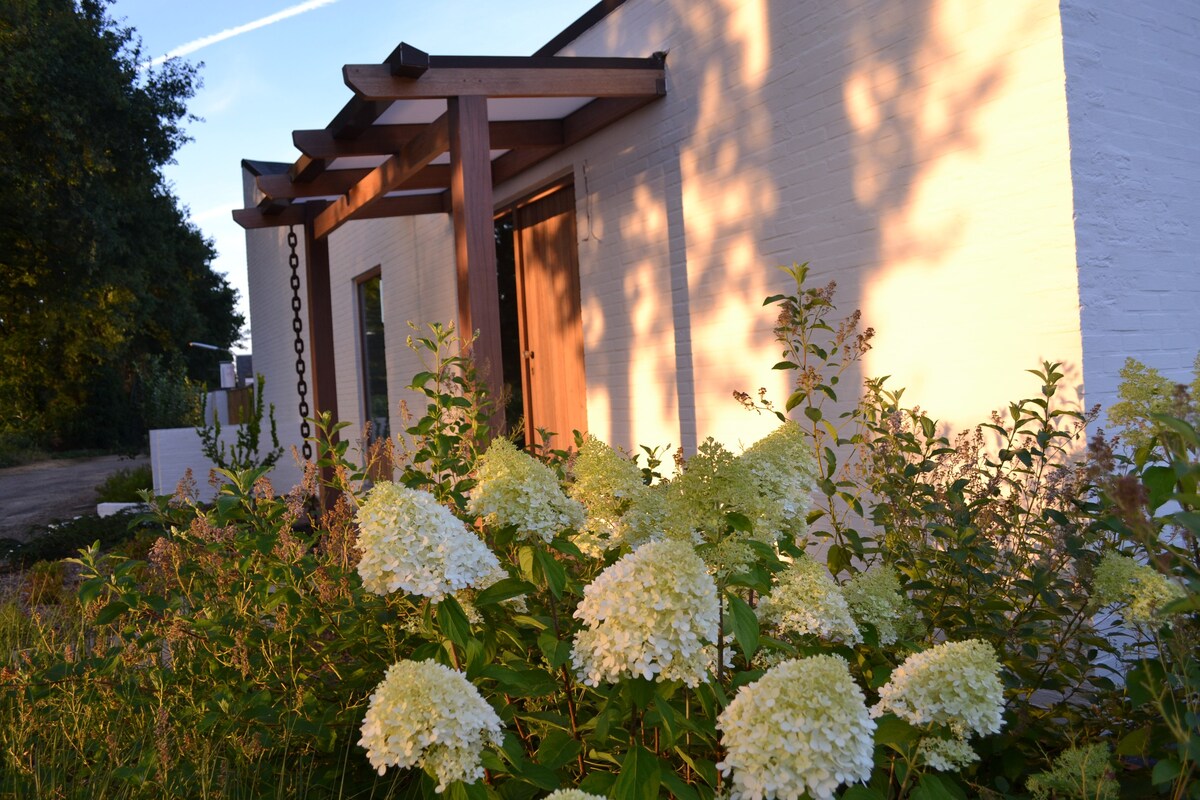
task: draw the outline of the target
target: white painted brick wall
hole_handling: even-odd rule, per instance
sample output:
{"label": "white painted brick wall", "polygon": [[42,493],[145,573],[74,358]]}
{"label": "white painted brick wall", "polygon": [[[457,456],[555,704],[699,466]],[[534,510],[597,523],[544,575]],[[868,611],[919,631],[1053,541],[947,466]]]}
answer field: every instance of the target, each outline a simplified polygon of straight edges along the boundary
{"label": "white painted brick wall", "polygon": [[[279,439],[286,452],[270,476],[278,491],[285,492],[301,479],[302,472],[291,455],[292,448],[301,444],[292,318],[290,278],[286,228],[268,228],[247,231],[246,237],[249,304],[251,319],[251,345],[255,371],[265,378],[264,408],[273,404]],[[298,228],[301,284],[302,314],[307,338],[307,294],[303,278],[303,234]],[[246,207],[251,207],[258,201],[253,176],[243,173]]]}
{"label": "white painted brick wall", "polygon": [[[1131,345],[1188,364],[1196,344],[1195,197],[1196,29],[1191,7],[1176,5],[1157,35],[1114,60],[1105,39],[1126,25],[1146,39],[1136,20],[1077,11],[1078,3],[1043,0],[887,2],[629,0],[565,51],[572,55],[637,55],[668,50],[668,96],[497,190],[498,204],[516,198],[566,171],[575,177],[590,427],[616,445],[668,442],[690,448],[710,433],[728,444],[753,441],[771,424],[737,408],[729,394],[765,385],[781,401],[788,387],[769,367],[779,357],[762,297],[788,287],[774,265],[810,259],[815,285],[837,278],[842,312],[860,307],[879,333],[863,371],[909,388],[905,398],[958,428],[1038,389],[1024,371],[1047,359],[1065,361],[1069,396],[1087,377],[1090,401],[1101,395]],[[345,419],[358,419],[352,276],[382,263],[392,400],[418,367],[404,347],[405,320],[455,319],[453,249],[447,216],[349,224],[333,238],[340,399]],[[285,275],[269,290],[287,300]],[[261,318],[253,305],[257,362]],[[1151,52],[1160,66],[1130,63]],[[864,375],[852,372],[841,385],[855,387]],[[1164,18],[1161,0],[1143,16]]]}
{"label": "white painted brick wall", "polygon": [[1067,83],[1084,349],[1084,372],[1089,402],[1110,403],[1116,399],[1117,371],[1129,355],[1181,382],[1190,381],[1192,363],[1200,346],[1200,185],[1200,4],[1170,0],[1154,0],[1133,4],[1110,0],[1064,0],[1062,7]]}

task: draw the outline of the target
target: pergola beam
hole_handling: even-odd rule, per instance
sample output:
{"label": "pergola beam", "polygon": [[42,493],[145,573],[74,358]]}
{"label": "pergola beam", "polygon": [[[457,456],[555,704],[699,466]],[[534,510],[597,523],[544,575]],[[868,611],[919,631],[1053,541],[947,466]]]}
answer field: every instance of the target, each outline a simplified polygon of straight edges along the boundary
{"label": "pergola beam", "polygon": [[418,79],[394,75],[388,65],[347,65],[342,68],[345,82],[363,102],[374,102],[408,99],[480,96],[497,98],[512,97],[656,97],[665,94],[665,73],[662,60],[657,57],[646,59],[588,59],[589,64],[607,64],[603,66],[582,65],[578,59],[556,57],[540,59],[514,57],[476,59],[482,66],[433,66],[440,61],[431,56],[431,65]]}
{"label": "pergola beam", "polygon": [[[373,125],[354,138],[339,138],[327,129],[293,131],[293,145],[309,158],[330,160],[341,157],[393,154],[400,146],[414,138],[427,128],[427,124]],[[562,146],[564,136],[563,120],[559,119],[492,122],[488,125],[492,149],[509,149],[526,146]]]}
{"label": "pergola beam", "polygon": [[444,115],[429,125],[423,133],[403,146],[400,151],[361,179],[345,194],[333,202],[318,214],[313,224],[314,236],[324,238],[364,209],[397,188],[449,148],[449,131],[446,116]]}
{"label": "pergola beam", "polygon": [[[256,180],[259,191],[270,198],[285,199],[301,199],[344,194],[373,170],[365,169],[327,170],[308,182],[294,182],[285,174],[259,176]],[[445,164],[430,164],[416,173],[398,188],[403,190],[446,189],[450,184],[450,167]]]}
{"label": "pergola beam", "polygon": [[[384,197],[355,214],[355,219],[369,219],[449,213],[449,201],[447,191],[427,194]],[[288,205],[280,213],[268,213],[258,208],[233,210],[233,219],[244,229],[258,229],[302,224],[309,215],[308,208],[313,202]]]}

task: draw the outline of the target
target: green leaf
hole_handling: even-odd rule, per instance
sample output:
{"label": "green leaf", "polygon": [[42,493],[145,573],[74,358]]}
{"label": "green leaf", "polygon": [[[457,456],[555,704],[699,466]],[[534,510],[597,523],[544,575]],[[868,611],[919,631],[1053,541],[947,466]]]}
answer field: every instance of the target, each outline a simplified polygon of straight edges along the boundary
{"label": "green leaf", "polygon": [[556,598],[561,598],[566,585],[567,576],[563,567],[551,554],[539,548],[535,548],[534,553],[536,561],[551,591]]}
{"label": "green leaf", "polygon": [[751,659],[757,650],[760,632],[757,617],[754,611],[745,600],[733,593],[726,593],[731,612],[733,632],[740,649],[747,660]]}
{"label": "green leaf", "polygon": [[668,770],[661,772],[662,782],[673,797],[678,798],[678,800],[700,800],[699,795],[694,788],[685,783],[677,774]]}
{"label": "green leaf", "polygon": [[749,533],[753,532],[753,525],[750,519],[746,515],[736,512],[727,512],[725,516],[728,523],[732,529],[742,532]]}
{"label": "green leaf", "polygon": [[804,414],[810,421],[817,422],[822,419],[822,413],[820,408],[815,406],[809,406],[804,409]]}
{"label": "green leaf", "polygon": [[966,794],[955,783],[948,779],[931,773],[925,773],[911,796],[913,800],[967,800]]}
{"label": "green leaf", "polygon": [[532,584],[513,578],[505,578],[480,591],[476,596],[474,603],[478,607],[496,604],[509,599],[531,593],[536,590]]}
{"label": "green leaf", "polygon": [[1173,492],[1176,482],[1175,468],[1164,466],[1151,466],[1144,470],[1141,477],[1143,483],[1148,491],[1148,505],[1151,510],[1156,509],[1168,500]]}
{"label": "green leaf", "polygon": [[446,596],[436,605],[438,629],[459,647],[466,648],[471,638],[470,624],[460,605],[453,596]]}
{"label": "green leaf", "polygon": [[861,785],[854,785],[841,794],[841,800],[887,800],[886,795],[875,789]]}
{"label": "green leaf", "polygon": [[1149,739],[1150,732],[1150,728],[1146,727],[1132,731],[1121,738],[1114,749],[1114,754],[1118,756],[1139,756],[1144,753]]}
{"label": "green leaf", "polygon": [[1152,784],[1159,785],[1173,782],[1181,772],[1181,764],[1172,758],[1164,758],[1156,763],[1152,772],[1151,778]]}
{"label": "green leaf", "polygon": [[658,759],[641,745],[634,745],[625,755],[622,761],[621,769],[616,782],[611,789],[611,800],[657,800],[661,778]]}
{"label": "green leaf", "polygon": [[551,669],[557,669],[570,660],[572,646],[570,642],[559,640],[551,630],[545,630],[538,636],[538,645]]}
{"label": "green leaf", "polygon": [[892,714],[885,714],[878,720],[875,736],[876,745],[883,745],[899,750],[899,746],[916,740],[922,733],[907,722]]}
{"label": "green leaf", "polygon": [[585,555],[575,543],[567,539],[561,538],[556,538],[548,544],[553,549],[576,558],[585,559]]}
{"label": "green leaf", "polygon": [[537,752],[537,762],[551,770],[555,770],[575,759],[581,750],[581,744],[565,731],[551,730],[542,740]]}
{"label": "green leaf", "polygon": [[113,622],[130,608],[126,603],[119,600],[114,600],[100,610],[95,620],[95,624],[100,625],[108,624]]}

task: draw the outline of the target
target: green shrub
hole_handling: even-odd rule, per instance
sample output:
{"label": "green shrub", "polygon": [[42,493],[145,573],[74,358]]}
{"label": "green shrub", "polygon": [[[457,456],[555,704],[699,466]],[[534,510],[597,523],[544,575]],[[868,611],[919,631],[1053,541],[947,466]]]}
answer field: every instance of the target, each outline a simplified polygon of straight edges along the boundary
{"label": "green shrub", "polygon": [[[588,437],[575,453],[522,453],[502,440],[487,444],[488,399],[448,328],[434,326],[411,345],[429,361],[410,386],[426,400],[399,443],[395,485],[373,450],[356,463],[325,419],[303,484],[279,497],[260,468],[229,472],[214,504],[201,508],[185,497],[156,500],[157,536],[145,554],[81,552],[79,597],[21,618],[0,608],[0,633],[18,654],[2,674],[0,795],[433,797],[442,792],[454,800],[533,800],[561,788],[621,799],[713,800],[733,793],[863,799],[1025,797],[1030,793],[1112,792],[1107,762],[1081,752],[1141,759],[1115,777],[1124,796],[1143,796],[1151,784],[1177,798],[1195,797],[1197,671],[1197,436],[1187,421],[1158,415],[1148,443],[1125,461],[1095,445],[1091,463],[1076,458],[1089,415],[1058,403],[1059,366],[1034,369],[1038,392],[954,441],[882,381],[869,381],[863,402],[834,416],[840,382],[871,342],[855,314],[836,322],[832,288],[810,290],[795,267],[796,292],[777,296],[782,368],[796,377],[783,407],[741,393],[744,406],[780,417],[778,431],[738,455],[709,439],[663,477],[655,450],[643,448],[644,465]],[[326,512],[313,511],[321,470],[340,494]],[[1072,784],[1068,773],[1081,764],[1101,783]],[[1133,581],[1110,580],[1116,552]],[[1105,614],[1125,625],[1125,643],[1104,626]],[[1151,585],[1162,599],[1135,605]]]}
{"label": "green shrub", "polygon": [[136,467],[123,468],[109,475],[96,489],[98,502],[142,502],[142,492],[152,491],[153,487],[152,471],[150,465],[141,465]]}

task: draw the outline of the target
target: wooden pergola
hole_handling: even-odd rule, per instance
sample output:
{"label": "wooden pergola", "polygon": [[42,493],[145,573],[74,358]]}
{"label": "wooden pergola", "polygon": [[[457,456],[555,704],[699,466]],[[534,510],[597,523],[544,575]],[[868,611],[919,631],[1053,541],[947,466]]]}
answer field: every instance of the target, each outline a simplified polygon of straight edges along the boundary
{"label": "wooden pergola", "polygon": [[644,58],[432,56],[402,42],[382,64],[345,66],[342,74],[355,95],[324,129],[293,131],[293,142],[302,154],[292,165],[278,165],[277,171],[259,169],[256,181],[262,197],[257,206],[233,211],[234,218],[244,229],[303,225],[308,304],[309,368],[315,410],[337,414],[330,287],[328,236],[349,221],[421,214],[451,214],[454,229],[460,331],[479,331],[474,356],[497,397],[501,386],[500,323],[496,276],[493,188],[666,94],[664,53]]}

